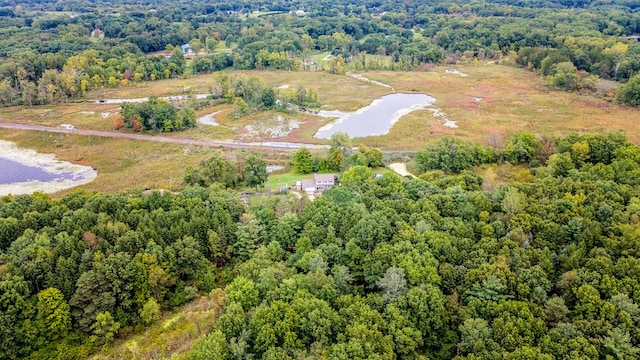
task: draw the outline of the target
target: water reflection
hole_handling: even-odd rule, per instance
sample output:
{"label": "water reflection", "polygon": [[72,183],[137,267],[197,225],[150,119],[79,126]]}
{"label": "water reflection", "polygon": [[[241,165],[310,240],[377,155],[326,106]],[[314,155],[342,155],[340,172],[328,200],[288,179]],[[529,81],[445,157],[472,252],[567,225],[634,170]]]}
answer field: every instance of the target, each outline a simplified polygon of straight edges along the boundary
{"label": "water reflection", "polygon": [[12,160],[0,158],[0,185],[7,184],[32,181],[39,181],[46,182],[54,180],[62,180],[66,179],[70,180],[74,179],[74,173],[66,173],[56,174],[47,172],[40,168],[35,166],[28,166]]}
{"label": "water reflection", "polygon": [[327,117],[337,117],[337,120],[319,129],[313,137],[326,139],[331,137],[334,133],[339,132],[345,133],[351,137],[363,137],[377,135],[382,135],[388,133],[392,126],[396,122],[403,116],[409,113],[426,107],[431,105],[435,102],[434,98],[425,94],[410,94],[397,93],[387,95],[375,100],[369,105],[354,112],[350,113],[344,113],[337,111],[320,111],[317,115]]}

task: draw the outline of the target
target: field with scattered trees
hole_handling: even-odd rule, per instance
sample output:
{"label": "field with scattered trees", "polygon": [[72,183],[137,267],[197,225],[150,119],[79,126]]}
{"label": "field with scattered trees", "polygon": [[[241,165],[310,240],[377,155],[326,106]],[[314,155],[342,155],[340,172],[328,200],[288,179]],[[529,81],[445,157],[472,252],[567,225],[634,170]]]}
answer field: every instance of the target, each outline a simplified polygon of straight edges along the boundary
{"label": "field with scattered trees", "polygon": [[[39,131],[0,127],[0,139],[97,169],[96,181],[52,195],[40,194],[0,197],[0,359],[363,359],[550,360],[559,359],[637,359],[640,355],[640,146],[640,3],[634,0],[596,1],[369,1],[196,1],[184,2],[8,0],[0,4],[0,123],[43,127]],[[352,139],[340,132],[325,141],[312,136],[331,121],[319,111],[354,112],[391,93],[428,93],[436,103],[402,116],[387,134]],[[333,173],[338,185],[312,197],[287,185],[318,173]],[[413,175],[399,176],[396,164]]]}

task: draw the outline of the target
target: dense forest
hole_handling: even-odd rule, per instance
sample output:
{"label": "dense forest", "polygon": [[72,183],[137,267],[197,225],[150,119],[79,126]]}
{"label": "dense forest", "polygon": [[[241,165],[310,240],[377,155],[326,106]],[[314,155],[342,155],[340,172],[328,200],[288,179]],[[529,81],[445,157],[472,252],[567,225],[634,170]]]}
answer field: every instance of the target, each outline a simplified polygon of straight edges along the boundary
{"label": "dense forest", "polygon": [[[313,54],[331,52],[335,57],[325,70],[343,73],[346,62],[355,69],[420,70],[434,64],[487,59],[508,59],[514,64],[537,70],[544,76],[562,75],[565,71],[625,82],[640,71],[640,4],[636,1],[491,1],[472,3],[460,1],[361,1],[357,3],[342,1],[327,3],[301,0],[268,2],[231,0],[215,2],[195,1],[184,4],[162,0],[145,2],[120,0],[116,1],[5,1],[0,13],[0,103],[4,105],[19,104],[31,105],[65,101],[97,88],[123,86],[135,82],[169,78],[194,73],[218,71],[226,68],[255,69],[309,70]],[[187,65],[180,46],[188,43],[195,53],[207,54]],[[567,86],[562,79],[556,83],[570,90],[589,87],[589,85]],[[389,57],[388,62],[370,55]]]}
{"label": "dense forest", "polygon": [[[415,162],[424,174],[414,180],[389,173],[377,178],[366,166],[352,166],[341,175],[341,186],[328,190],[312,203],[285,195],[259,206],[245,207],[238,193],[219,184],[188,188],[180,192],[88,194],[78,190],[55,200],[41,194],[2,198],[0,204],[0,357],[10,359],[29,356],[35,359],[78,359],[158,319],[161,312],[223,287],[224,313],[188,353],[190,359],[530,359],[633,359],[640,353],[640,251],[638,245],[640,217],[640,148],[628,142],[623,134],[571,136],[553,141],[522,133],[511,138],[503,150],[485,148],[447,138],[419,153]],[[482,163],[522,167],[522,172],[510,184],[489,184],[469,170]]]}

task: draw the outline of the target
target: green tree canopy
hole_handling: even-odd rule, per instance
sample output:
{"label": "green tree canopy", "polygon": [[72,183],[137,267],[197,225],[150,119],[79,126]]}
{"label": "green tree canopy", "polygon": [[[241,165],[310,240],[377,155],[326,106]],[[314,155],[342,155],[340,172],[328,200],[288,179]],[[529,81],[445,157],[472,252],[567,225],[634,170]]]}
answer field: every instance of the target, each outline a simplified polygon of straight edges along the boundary
{"label": "green tree canopy", "polygon": [[245,160],[245,164],[243,172],[244,176],[244,181],[248,186],[257,187],[265,183],[268,177],[267,168],[267,162],[260,158],[253,156],[248,156]]}
{"label": "green tree canopy", "polygon": [[314,167],[314,161],[313,156],[309,150],[305,148],[302,148],[294,153],[294,166],[298,172],[303,173],[303,174],[312,172]]}
{"label": "green tree canopy", "polygon": [[632,106],[640,106],[640,74],[638,74],[633,77],[624,85],[618,89],[616,97],[618,102],[626,104]]}

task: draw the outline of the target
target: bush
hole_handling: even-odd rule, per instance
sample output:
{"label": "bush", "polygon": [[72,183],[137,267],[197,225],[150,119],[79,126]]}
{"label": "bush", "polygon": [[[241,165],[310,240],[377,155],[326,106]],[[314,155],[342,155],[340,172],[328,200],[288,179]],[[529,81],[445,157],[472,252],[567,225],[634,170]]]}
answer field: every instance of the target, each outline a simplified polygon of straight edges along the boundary
{"label": "bush", "polygon": [[480,147],[471,143],[451,138],[443,138],[433,147],[429,147],[422,151],[417,153],[416,157],[416,161],[421,171],[424,172],[430,170],[442,170],[446,172],[459,172],[470,169],[474,166],[481,163],[480,155],[482,152]]}
{"label": "bush", "polygon": [[632,78],[623,86],[619,89],[616,98],[618,102],[632,106],[640,106],[640,74],[637,74]]}

